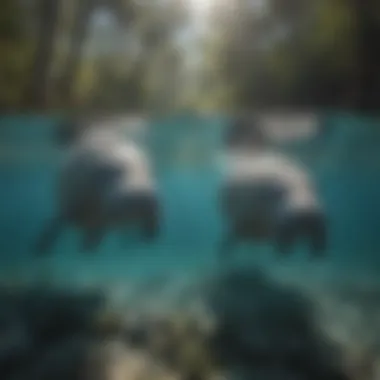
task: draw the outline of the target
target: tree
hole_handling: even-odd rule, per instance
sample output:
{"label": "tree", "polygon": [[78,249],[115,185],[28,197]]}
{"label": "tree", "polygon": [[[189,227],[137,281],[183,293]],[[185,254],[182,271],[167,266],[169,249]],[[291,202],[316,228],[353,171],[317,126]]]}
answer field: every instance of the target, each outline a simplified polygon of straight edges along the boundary
{"label": "tree", "polygon": [[[183,58],[179,53],[178,33],[187,23],[187,15],[186,3],[176,0],[144,2],[138,3],[132,0],[4,0],[0,14],[0,52],[7,52],[0,56],[0,105],[7,109],[11,106],[19,105],[25,108],[42,111],[55,107],[68,110],[79,107],[102,106],[110,108],[142,108],[146,107],[165,108],[173,107],[167,99],[179,99],[182,90],[180,81],[173,80],[174,76],[180,76],[183,65]],[[85,51],[89,40],[89,26],[92,16],[100,8],[107,9],[115,15],[116,21],[122,29],[121,34],[126,33],[138,50],[119,42],[119,53],[113,52],[104,57],[99,53],[95,56],[88,56]],[[18,37],[11,37],[7,29],[17,29]],[[156,82],[158,86],[149,86],[149,82]]]}
{"label": "tree", "polygon": [[31,60],[33,48],[33,40],[30,36],[33,30],[33,26],[31,22],[28,23],[26,7],[18,1],[14,0],[3,0],[0,7],[0,110],[12,109],[16,109],[20,107],[20,100],[23,94],[28,71]]}
{"label": "tree", "polygon": [[356,16],[355,20],[356,32],[355,45],[357,57],[356,76],[356,84],[355,95],[356,105],[359,111],[370,112],[377,110],[380,105],[380,101],[378,95],[380,88],[380,76],[379,72],[380,62],[380,53],[378,47],[378,42],[380,38],[380,6],[378,1],[374,0],[370,0],[363,2],[356,0],[351,0],[350,4],[354,11]]}
{"label": "tree", "polygon": [[378,69],[380,61],[380,56],[374,43],[380,35],[379,4],[375,0],[363,3],[358,0],[313,0],[306,2],[299,0],[268,0],[264,9],[253,9],[249,0],[233,0],[229,8],[215,9],[214,27],[216,35],[222,36],[219,41],[213,40],[208,60],[213,62],[214,71],[218,73],[213,80],[223,84],[224,97],[235,107],[275,106],[320,107],[375,109],[380,102],[375,94],[380,90]]}
{"label": "tree", "polygon": [[39,12],[38,18],[39,22],[36,51],[35,49],[34,59],[31,72],[32,72],[29,83],[26,89],[25,100],[25,106],[30,107],[43,108],[47,106],[47,93],[51,68],[54,57],[54,44],[56,36],[59,8],[60,2],[56,0],[39,0],[38,6]]}

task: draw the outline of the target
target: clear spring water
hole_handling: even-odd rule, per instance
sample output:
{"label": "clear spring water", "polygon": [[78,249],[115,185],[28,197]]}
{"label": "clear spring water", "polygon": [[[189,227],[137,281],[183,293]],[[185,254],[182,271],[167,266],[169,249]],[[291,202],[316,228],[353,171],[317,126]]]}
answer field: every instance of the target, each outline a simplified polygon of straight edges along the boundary
{"label": "clear spring water", "polygon": [[[107,237],[95,255],[82,255],[76,231],[68,229],[57,242],[52,257],[38,260],[31,254],[30,247],[44,223],[54,212],[54,183],[59,159],[49,151],[56,122],[54,118],[31,116],[9,116],[0,119],[0,269],[0,276],[17,281],[47,276],[52,280],[86,284],[101,282],[117,284],[134,280],[141,280],[169,273],[179,280],[198,273],[216,262],[217,246],[223,232],[223,225],[218,211],[217,192],[221,177],[216,158],[221,152],[221,139],[226,122],[222,117],[199,118],[196,123],[179,117],[156,123],[152,122],[148,146],[156,168],[163,205],[162,232],[159,241],[152,245],[142,245],[132,233],[127,236],[114,232]],[[241,248],[235,260],[265,266],[268,270],[277,271],[304,282],[314,279],[363,278],[376,280],[380,264],[380,125],[368,120],[361,120],[349,115],[328,115],[323,120],[334,128],[322,143],[306,142],[290,150],[305,163],[316,178],[321,195],[326,205],[331,225],[331,244],[329,256],[324,262],[310,261],[301,247],[294,256],[278,261],[269,247],[249,245]]]}

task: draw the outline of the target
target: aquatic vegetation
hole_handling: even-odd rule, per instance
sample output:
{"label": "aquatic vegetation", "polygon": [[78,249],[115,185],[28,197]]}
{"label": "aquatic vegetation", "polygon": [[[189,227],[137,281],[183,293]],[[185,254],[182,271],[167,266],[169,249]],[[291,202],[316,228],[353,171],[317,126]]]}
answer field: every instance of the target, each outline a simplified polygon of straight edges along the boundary
{"label": "aquatic vegetation", "polygon": [[198,321],[189,316],[177,314],[169,316],[169,319],[158,324],[156,331],[153,332],[149,346],[149,350],[165,364],[187,378],[206,379],[215,373],[217,368],[214,362],[208,342],[210,337],[202,332]]}
{"label": "aquatic vegetation", "polygon": [[102,311],[97,314],[99,315],[94,316],[94,320],[92,322],[95,333],[104,338],[111,337],[117,337],[123,334],[125,327],[125,321],[122,315],[116,312],[109,311],[105,310],[107,311]]}
{"label": "aquatic vegetation", "polygon": [[[0,295],[0,379],[64,380],[69,379],[87,380],[91,379],[110,380],[128,379],[135,380],[147,379],[152,380],[193,380],[271,378],[375,380],[380,353],[378,346],[380,335],[376,333],[375,323],[372,327],[372,341],[358,339],[338,342],[328,328],[334,329],[333,321],[327,313],[323,319],[317,311],[317,299],[313,299],[293,287],[280,285],[267,275],[247,267],[242,269],[230,269],[209,278],[203,290],[203,300],[216,324],[208,328],[200,316],[182,309],[158,315],[145,310],[139,311],[135,305],[118,309],[108,302],[104,292],[72,291],[45,286],[31,287],[1,288]],[[330,306],[330,313],[337,313],[340,324],[348,332],[351,327],[348,320],[335,309]],[[360,310],[360,301],[356,305]]]}

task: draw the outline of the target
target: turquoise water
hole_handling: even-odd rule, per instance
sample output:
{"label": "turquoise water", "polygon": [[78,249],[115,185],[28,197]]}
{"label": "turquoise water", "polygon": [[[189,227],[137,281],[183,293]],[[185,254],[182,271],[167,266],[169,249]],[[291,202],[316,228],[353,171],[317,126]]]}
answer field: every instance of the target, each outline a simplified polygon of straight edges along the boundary
{"label": "turquoise water", "polygon": [[[191,273],[198,273],[215,261],[218,242],[223,233],[223,224],[218,211],[217,194],[221,174],[217,158],[223,150],[221,144],[226,118],[213,116],[192,119],[177,117],[151,124],[146,143],[155,166],[163,205],[162,232],[158,242],[153,245],[142,245],[132,233],[126,237],[116,232],[109,235],[96,255],[86,256],[81,253],[76,231],[67,230],[58,241],[51,258],[41,261],[33,257],[30,247],[44,223],[54,212],[54,184],[60,159],[53,153],[52,137],[56,123],[55,119],[33,116],[11,116],[0,119],[1,156],[0,161],[0,258],[3,277],[39,275],[41,268],[47,268],[50,276],[71,281],[94,282],[100,278],[106,281],[119,281],[146,277],[170,271],[181,279]],[[307,254],[301,250],[280,265],[268,247],[243,247],[238,260],[261,263],[269,268],[282,268],[290,273],[306,274],[317,273],[319,277],[325,273],[352,277],[358,274],[376,279],[380,266],[380,150],[380,126],[370,120],[363,120],[347,115],[330,115],[320,119],[332,126],[332,131],[321,141],[311,141],[279,147],[302,160],[315,177],[331,223],[331,245],[328,259],[323,264],[308,262]]]}

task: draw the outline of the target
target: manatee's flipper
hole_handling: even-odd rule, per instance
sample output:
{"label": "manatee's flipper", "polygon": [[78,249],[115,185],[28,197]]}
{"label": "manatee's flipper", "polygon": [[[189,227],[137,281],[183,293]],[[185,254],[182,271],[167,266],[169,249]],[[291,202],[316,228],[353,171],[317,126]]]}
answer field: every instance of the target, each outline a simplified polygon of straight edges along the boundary
{"label": "manatee's flipper", "polygon": [[105,234],[105,229],[102,227],[92,227],[94,228],[89,228],[84,231],[82,247],[85,252],[93,252],[97,250],[103,239]]}
{"label": "manatee's flipper", "polygon": [[327,247],[327,235],[326,220],[322,212],[313,210],[304,210],[304,211],[292,213],[290,214],[280,222],[277,228],[275,241],[279,252],[285,254],[290,252],[296,242],[297,239],[301,239],[306,240],[307,243],[313,256],[323,256]]}
{"label": "manatee's flipper", "polygon": [[63,228],[67,221],[62,217],[56,217],[47,223],[42,232],[38,238],[34,248],[36,255],[41,256],[48,255],[46,254],[50,253],[53,245],[58,238]]}
{"label": "manatee's flipper", "polygon": [[282,255],[289,255],[294,247],[296,240],[298,231],[297,230],[297,224],[292,220],[282,220],[278,225],[276,229],[275,236],[275,242],[274,240],[275,247],[278,253]]}

